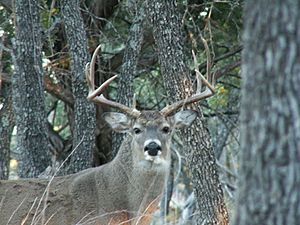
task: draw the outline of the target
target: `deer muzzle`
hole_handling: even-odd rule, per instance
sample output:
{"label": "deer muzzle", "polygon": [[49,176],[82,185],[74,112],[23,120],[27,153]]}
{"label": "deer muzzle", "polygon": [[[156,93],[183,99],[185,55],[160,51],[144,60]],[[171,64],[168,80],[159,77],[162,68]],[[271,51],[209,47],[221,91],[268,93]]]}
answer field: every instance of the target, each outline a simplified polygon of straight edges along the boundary
{"label": "deer muzzle", "polygon": [[154,164],[159,164],[161,163],[161,159],[160,156],[162,152],[161,143],[158,139],[149,139],[151,140],[147,140],[144,145],[144,151],[145,159],[149,161],[156,163]]}
{"label": "deer muzzle", "polygon": [[149,156],[155,156],[160,155],[161,151],[161,144],[159,140],[148,140],[147,142],[146,140],[144,147],[144,151],[148,153]]}

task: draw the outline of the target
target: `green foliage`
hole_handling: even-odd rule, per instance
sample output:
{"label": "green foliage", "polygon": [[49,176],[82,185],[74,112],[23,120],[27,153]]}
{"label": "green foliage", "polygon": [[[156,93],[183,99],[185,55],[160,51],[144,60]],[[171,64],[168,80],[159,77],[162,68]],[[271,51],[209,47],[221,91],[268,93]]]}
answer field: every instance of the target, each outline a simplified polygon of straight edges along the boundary
{"label": "green foliage", "polygon": [[3,70],[0,73],[2,72],[11,73],[12,71],[11,56],[7,50],[8,49],[12,50],[11,49],[11,41],[15,34],[14,29],[12,14],[11,12],[10,12],[0,5],[0,47],[1,57],[3,58],[0,58],[2,66],[1,64],[0,68]]}
{"label": "green foliage", "polygon": [[157,70],[153,70],[150,74],[148,73],[143,73],[141,74],[135,79],[134,86],[135,93],[137,94],[137,100],[139,104],[140,102],[140,107],[146,109],[161,109],[165,104],[164,100],[166,95],[161,78],[161,75],[159,70],[157,67]]}
{"label": "green foliage", "polygon": [[218,108],[223,108],[227,106],[228,102],[228,97],[229,91],[225,86],[221,84],[217,84],[215,90],[216,90],[216,94],[207,100],[210,107],[212,109],[216,110]]}
{"label": "green foliage", "polygon": [[14,36],[14,32],[13,19],[11,13],[2,6],[0,4],[0,36],[2,37],[4,35],[8,38],[12,38]]}
{"label": "green foliage", "polygon": [[68,120],[68,114],[66,110],[66,105],[60,100],[58,100],[54,97],[48,94],[46,96],[46,102],[48,113],[48,120],[52,126],[54,131],[58,132],[61,137],[66,140],[66,139],[70,138],[71,134],[70,127],[67,122]]}

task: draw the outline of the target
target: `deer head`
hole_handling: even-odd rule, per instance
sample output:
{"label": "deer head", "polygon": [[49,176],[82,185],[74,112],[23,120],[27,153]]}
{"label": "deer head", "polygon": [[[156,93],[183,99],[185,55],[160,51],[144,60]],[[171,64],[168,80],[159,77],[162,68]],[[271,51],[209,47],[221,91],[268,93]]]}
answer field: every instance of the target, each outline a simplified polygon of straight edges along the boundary
{"label": "deer head", "polygon": [[119,132],[126,133],[132,137],[131,148],[136,161],[138,161],[139,165],[149,168],[154,164],[158,167],[161,166],[166,166],[169,164],[170,152],[171,136],[174,129],[189,126],[193,122],[197,115],[196,111],[190,110],[183,111],[180,111],[173,116],[164,116],[161,112],[155,111],[144,111],[140,112],[139,116],[135,117],[123,113],[111,112],[104,115],[105,119],[115,131]]}

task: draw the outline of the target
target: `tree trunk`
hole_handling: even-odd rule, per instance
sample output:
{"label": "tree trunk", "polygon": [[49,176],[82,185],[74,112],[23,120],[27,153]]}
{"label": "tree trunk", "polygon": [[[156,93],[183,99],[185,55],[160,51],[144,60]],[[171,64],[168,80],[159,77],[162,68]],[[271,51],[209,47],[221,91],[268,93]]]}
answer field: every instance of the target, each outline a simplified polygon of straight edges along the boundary
{"label": "tree trunk", "polygon": [[1,85],[1,94],[4,100],[3,104],[3,108],[1,108],[0,113],[0,180],[8,179],[9,175],[10,152],[10,143],[12,132],[14,125],[13,113],[12,106],[11,85],[7,83],[5,83]]}
{"label": "tree trunk", "polygon": [[234,224],[241,225],[280,225],[284,224],[293,225],[299,224],[300,218],[300,100],[300,34],[299,29],[300,25],[299,0],[275,1],[261,1],[254,2],[246,0],[244,14],[245,21],[243,62],[243,80],[241,110],[241,156],[240,185]]}
{"label": "tree trunk", "polygon": [[[198,207],[198,211],[195,215],[197,223],[206,225],[215,224],[227,225],[229,221],[226,207],[224,201],[223,193],[218,174],[216,162],[213,149],[211,143],[211,139],[199,105],[193,107],[200,112],[199,117],[194,123],[192,127],[183,132],[182,135],[187,142],[188,146],[187,158],[192,176],[192,180],[197,201]],[[189,77],[189,72],[184,54],[183,43],[183,38],[177,9],[175,0],[154,0],[148,1],[147,11],[150,22],[153,27],[154,38],[157,46],[159,59],[164,82],[169,98],[170,102],[185,98],[193,93],[192,83]]]}
{"label": "tree trunk", "polygon": [[[131,106],[133,102],[133,97],[134,93],[133,86],[133,80],[136,74],[137,70],[138,61],[143,41],[143,26],[145,14],[143,5],[139,5],[138,10],[134,11],[135,17],[132,24],[130,28],[129,34],[123,59],[123,65],[122,63],[121,73],[118,90],[117,101],[125,105]],[[116,154],[123,140],[124,135],[120,134],[114,134],[113,139],[113,155],[117,155]]]}
{"label": "tree trunk", "polygon": [[79,0],[61,0],[61,11],[64,22],[64,25],[70,52],[72,71],[72,86],[75,103],[74,107],[75,121],[73,135],[73,149],[78,146],[76,150],[71,157],[71,161],[68,169],[68,173],[74,173],[92,166],[92,157],[95,144],[95,128],[96,124],[95,117],[95,108],[93,104],[87,101],[88,91],[84,72],[86,63],[88,62],[87,41],[84,24],[79,9]]}
{"label": "tree trunk", "polygon": [[39,14],[39,5],[37,0],[15,0],[16,14],[16,39],[14,47],[15,63],[15,73],[13,77],[13,101],[17,130],[17,139],[18,151],[20,152],[19,171],[20,177],[36,177],[51,163],[48,147],[46,120],[44,91],[41,46],[41,32]]}

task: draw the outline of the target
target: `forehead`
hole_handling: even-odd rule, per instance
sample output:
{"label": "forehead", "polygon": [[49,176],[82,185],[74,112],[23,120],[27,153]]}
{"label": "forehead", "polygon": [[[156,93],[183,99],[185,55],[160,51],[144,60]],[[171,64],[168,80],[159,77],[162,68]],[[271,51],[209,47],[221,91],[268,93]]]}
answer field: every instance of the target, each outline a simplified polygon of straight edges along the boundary
{"label": "forehead", "polygon": [[140,117],[136,119],[136,123],[138,123],[144,126],[153,126],[168,122],[167,121],[167,119],[158,111],[142,111]]}

